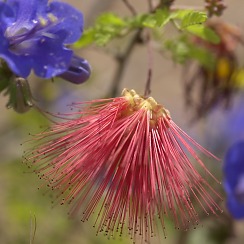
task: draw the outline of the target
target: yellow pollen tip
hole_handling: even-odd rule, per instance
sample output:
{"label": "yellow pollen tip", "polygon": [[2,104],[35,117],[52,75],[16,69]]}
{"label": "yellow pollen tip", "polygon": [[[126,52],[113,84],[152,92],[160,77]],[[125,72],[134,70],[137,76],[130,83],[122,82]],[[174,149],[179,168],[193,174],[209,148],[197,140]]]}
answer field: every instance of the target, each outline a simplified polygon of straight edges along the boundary
{"label": "yellow pollen tip", "polygon": [[169,111],[162,106],[163,105],[158,104],[154,98],[152,97],[145,98],[145,97],[139,95],[133,90],[124,89],[122,92],[122,94],[125,98],[125,99],[129,101],[130,106],[129,107],[130,111],[137,111],[141,109],[143,109],[151,112],[151,116],[152,120],[157,120],[157,118],[163,117],[169,119],[171,118],[170,115]]}
{"label": "yellow pollen tip", "polygon": [[50,21],[54,23],[54,22],[58,22],[56,21],[58,20],[56,16],[50,13],[47,15]]}
{"label": "yellow pollen tip", "polygon": [[229,75],[230,77],[231,71],[231,66],[230,61],[226,58],[222,58],[218,60],[217,63],[216,71],[219,78],[222,79],[228,79]]}
{"label": "yellow pollen tip", "polygon": [[47,20],[42,17],[37,18],[39,19],[39,22],[41,26],[45,27],[47,24]]}

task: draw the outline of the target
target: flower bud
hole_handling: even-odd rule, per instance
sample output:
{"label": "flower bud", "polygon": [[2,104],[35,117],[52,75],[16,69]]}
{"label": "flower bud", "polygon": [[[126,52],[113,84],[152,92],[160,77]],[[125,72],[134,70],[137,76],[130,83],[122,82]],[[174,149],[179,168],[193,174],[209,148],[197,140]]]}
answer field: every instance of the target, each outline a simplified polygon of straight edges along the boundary
{"label": "flower bud", "polygon": [[60,77],[66,80],[76,84],[80,84],[84,82],[89,79],[91,71],[90,65],[89,65],[88,61],[80,57],[74,55],[71,60],[70,66],[69,66],[68,70],[61,74]]}
{"label": "flower bud", "polygon": [[33,105],[32,98],[32,96],[29,84],[27,80],[23,78],[19,77],[15,77],[10,81],[8,89],[6,93],[7,94],[9,94],[9,100],[7,104],[8,109],[9,108],[13,108],[17,113],[24,113],[28,111]]}

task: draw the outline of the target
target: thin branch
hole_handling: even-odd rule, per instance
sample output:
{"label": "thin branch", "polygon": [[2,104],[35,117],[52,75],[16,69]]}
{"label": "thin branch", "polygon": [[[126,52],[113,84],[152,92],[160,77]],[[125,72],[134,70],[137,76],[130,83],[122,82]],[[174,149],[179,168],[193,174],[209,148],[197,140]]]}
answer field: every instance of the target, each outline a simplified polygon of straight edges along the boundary
{"label": "thin branch", "polygon": [[114,76],[111,89],[111,95],[108,97],[115,97],[118,93],[118,89],[121,82],[123,73],[125,69],[127,62],[131,54],[134,47],[138,42],[142,30],[140,28],[134,35],[130,41],[125,51],[122,55],[120,55],[117,57],[118,67]]}
{"label": "thin branch", "polygon": [[169,7],[173,4],[174,0],[160,0],[160,6],[166,8],[171,8]]}
{"label": "thin branch", "polygon": [[145,88],[144,97],[148,97],[150,95],[151,91],[151,86],[152,72],[152,68],[149,67],[148,69],[148,73],[147,80]]}
{"label": "thin branch", "polygon": [[123,2],[132,14],[134,16],[138,15],[137,14],[137,12],[133,6],[126,0],[122,0]]}
{"label": "thin branch", "polygon": [[151,38],[149,31],[149,29],[147,35],[147,40],[145,41],[147,41],[148,57],[148,72],[146,84],[144,94],[145,97],[148,97],[150,95],[151,91],[151,87],[152,73],[153,59],[152,55]]}
{"label": "thin branch", "polygon": [[152,0],[148,0],[149,12],[152,12],[154,8],[153,5]]}
{"label": "thin branch", "polygon": [[[134,36],[133,37],[130,41],[124,53],[116,58],[116,59],[118,63],[118,67],[114,76],[112,83],[111,91],[109,95],[109,97],[114,97],[118,95],[118,91],[122,78],[123,73],[126,67],[127,62],[134,47],[138,42],[139,39],[142,32],[142,29],[138,29]],[[150,53],[149,56],[149,65],[147,79],[145,90],[145,94],[146,96],[150,94],[151,81],[152,73],[152,58]],[[148,12],[154,12],[158,8],[162,7],[162,3],[164,7],[168,6],[169,8],[173,1],[174,0],[161,0],[161,1],[158,5],[154,7],[152,3],[152,0],[148,0],[149,5],[150,9],[152,6],[152,9]],[[135,9],[128,1],[129,0],[122,0],[123,2],[131,12],[134,15],[138,14],[137,13]],[[151,53],[151,51],[148,52]]]}

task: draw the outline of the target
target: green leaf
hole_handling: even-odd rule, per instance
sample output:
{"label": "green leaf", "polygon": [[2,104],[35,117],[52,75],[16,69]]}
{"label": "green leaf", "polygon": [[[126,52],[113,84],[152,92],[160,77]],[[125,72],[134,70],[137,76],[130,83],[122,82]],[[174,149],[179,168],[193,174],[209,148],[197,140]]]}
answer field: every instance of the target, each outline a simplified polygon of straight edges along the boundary
{"label": "green leaf", "polygon": [[205,26],[198,24],[200,25],[193,25],[189,26],[186,28],[185,29],[192,34],[201,38],[214,44],[218,44],[220,41],[220,37],[211,29]]}
{"label": "green leaf", "polygon": [[82,37],[72,46],[75,48],[81,48],[89,45],[93,43],[94,39],[95,31],[93,28],[90,28],[84,31]]}
{"label": "green leaf", "polygon": [[209,70],[213,70],[215,65],[216,59],[214,55],[208,50],[204,48],[202,48],[195,46],[191,45],[189,49],[189,58],[197,60],[200,64]]}
{"label": "green leaf", "polygon": [[181,20],[187,15],[193,11],[194,10],[176,10],[178,11],[174,11],[170,13],[171,19],[177,19]]}
{"label": "green leaf", "polygon": [[181,24],[181,28],[183,29],[193,25],[198,25],[203,23],[207,20],[207,16],[206,13],[202,12],[199,12],[194,11],[190,12],[183,16]]}
{"label": "green leaf", "polygon": [[112,13],[105,13],[98,17],[98,19],[96,20],[94,36],[94,40],[96,44],[100,45],[104,45],[106,44],[113,38],[120,35],[123,30],[127,27],[127,25],[126,21]]}
{"label": "green leaf", "polygon": [[143,21],[142,23],[141,21],[141,25],[142,27],[155,28],[157,26],[157,22],[154,16],[150,15],[151,16],[145,16],[145,17]]}
{"label": "green leaf", "polygon": [[128,28],[129,25],[127,21],[116,15],[112,13],[104,13],[97,18],[94,26],[84,31],[84,32],[81,38],[73,45],[75,48],[79,48],[95,43],[98,45],[104,45],[106,44],[113,38],[120,35],[124,30]]}
{"label": "green leaf", "polygon": [[94,40],[97,45],[102,46],[106,45],[114,36],[116,36],[115,32],[107,30],[107,31],[100,32],[96,32],[94,35]]}
{"label": "green leaf", "polygon": [[171,50],[172,57],[174,61],[178,63],[183,64],[189,56],[189,47],[185,41],[181,40],[168,40],[165,42],[165,46],[170,52]]}
{"label": "green leaf", "polygon": [[142,23],[141,27],[158,28],[159,27],[161,28],[167,24],[170,20],[170,15],[168,10],[166,9],[159,9],[153,14],[144,15],[144,21],[143,19]]}
{"label": "green leaf", "polygon": [[151,15],[145,14],[142,14],[134,16],[130,18],[128,18],[127,17],[126,22],[129,28],[141,28],[141,27],[149,25],[150,28],[151,24],[151,21],[155,22],[154,21],[154,20]]}
{"label": "green leaf", "polygon": [[206,49],[202,47],[199,47],[195,45],[190,42],[189,41],[187,36],[183,34],[182,36],[181,36],[177,39],[171,40],[167,40],[165,43],[165,48],[171,52],[174,61],[183,64],[188,60],[194,60],[198,61],[199,64],[205,67],[210,70],[214,68],[215,62],[215,58],[213,54]]}
{"label": "green leaf", "polygon": [[116,15],[112,13],[105,13],[101,15],[100,15],[96,21],[96,24],[101,25],[120,26],[125,26],[126,24],[126,23],[123,19]]}
{"label": "green leaf", "polygon": [[207,30],[205,34],[203,27],[198,24],[205,22],[207,18],[206,13],[192,10],[180,10],[171,12],[167,9],[158,9],[155,13],[145,14],[141,14],[128,18],[124,18],[120,17],[113,13],[105,13],[99,16],[95,21],[95,25],[87,30],[85,30],[81,38],[73,45],[75,48],[79,48],[84,47],[91,44],[96,44],[100,46],[105,45],[115,38],[122,37],[134,30],[140,28],[146,27],[154,29],[162,28],[172,20],[180,30],[185,30],[203,38],[204,39],[208,39],[215,43],[219,40],[218,39],[217,35],[213,32]]}
{"label": "green leaf", "polygon": [[162,27],[164,26],[170,21],[171,17],[171,16],[168,10],[166,9],[158,9],[155,13],[155,17],[156,23],[158,27]]}

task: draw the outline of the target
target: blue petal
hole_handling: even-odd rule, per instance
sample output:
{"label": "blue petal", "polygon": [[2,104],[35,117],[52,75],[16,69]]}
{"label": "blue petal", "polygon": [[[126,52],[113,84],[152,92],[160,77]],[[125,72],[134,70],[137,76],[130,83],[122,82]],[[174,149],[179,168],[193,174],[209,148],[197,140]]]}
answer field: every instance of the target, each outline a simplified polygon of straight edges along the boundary
{"label": "blue petal", "polygon": [[74,55],[71,60],[68,70],[61,74],[60,77],[61,77],[66,80],[76,84],[80,84],[84,82],[89,79],[91,71],[90,65],[89,65],[88,61],[80,57]]}
{"label": "blue petal", "polygon": [[[48,6],[48,0],[8,0],[5,2],[0,2],[0,57],[4,59],[8,64],[11,70],[18,75],[25,78],[30,74],[31,68],[39,77],[48,78],[59,75],[67,71],[71,63],[72,51],[63,45],[72,43],[80,37],[83,29],[83,17],[81,13],[67,3],[57,2],[51,2]],[[83,68],[83,72],[72,74],[73,76],[76,75],[76,81],[72,78],[73,82],[82,82],[90,76],[90,68],[84,62],[79,64],[80,72]],[[68,77],[72,77],[70,73]]]}
{"label": "blue petal", "polygon": [[229,183],[231,188],[234,188],[236,185],[240,176],[243,174],[244,174],[244,141],[242,141],[234,144],[228,151],[225,157],[223,168],[223,169],[225,176],[225,180]]}
{"label": "blue petal", "polygon": [[228,209],[231,214],[235,219],[239,219],[244,218],[244,204],[243,197],[244,191],[243,193],[244,185],[243,187],[244,167],[244,141],[240,141],[240,142],[235,143],[228,151],[225,157],[223,168],[225,176],[224,186],[227,194],[227,205]]}
{"label": "blue petal", "polygon": [[225,193],[226,191],[227,196],[230,195],[232,195],[234,191],[234,188],[232,187],[231,186],[228,182],[228,181],[225,180],[223,186],[224,184]]}
{"label": "blue petal", "polygon": [[15,15],[13,11],[6,3],[0,2],[0,27],[3,32],[5,32],[6,28],[10,25],[15,21]]}
{"label": "blue petal", "polygon": [[50,78],[54,76],[56,76],[62,73],[68,69],[73,52],[73,51],[62,46],[63,39],[66,35],[66,32],[61,30],[62,31],[57,32],[56,38],[44,37],[38,42],[36,48],[35,53],[32,49],[33,63],[33,68],[36,74],[37,75],[44,78]]}
{"label": "blue petal", "polygon": [[243,219],[244,217],[244,204],[239,202],[234,196],[235,195],[232,195],[228,197],[227,202],[227,207],[231,215],[236,219]]}
{"label": "blue petal", "polygon": [[43,12],[46,7],[48,0],[8,0],[7,3],[14,10],[16,18],[14,24],[8,27],[8,33],[10,33],[14,35],[19,32],[24,30],[28,30],[32,29],[35,25],[35,22],[32,20],[36,20],[37,14]]}
{"label": "blue petal", "polygon": [[52,14],[58,18],[59,22],[58,26],[54,26],[54,28],[59,29],[63,29],[69,32],[64,42],[65,44],[69,44],[74,42],[78,40],[81,35],[83,31],[83,16],[81,12],[80,12],[70,5],[66,3],[58,2],[52,2],[49,7],[49,8],[48,12]]}
{"label": "blue petal", "polygon": [[4,37],[2,32],[0,30],[0,38],[1,42],[0,47],[0,57],[5,60],[12,71],[16,74],[24,78],[26,78],[30,73],[32,64],[31,63],[28,57],[16,55],[9,51],[8,46],[9,48],[9,44],[8,42]]}

